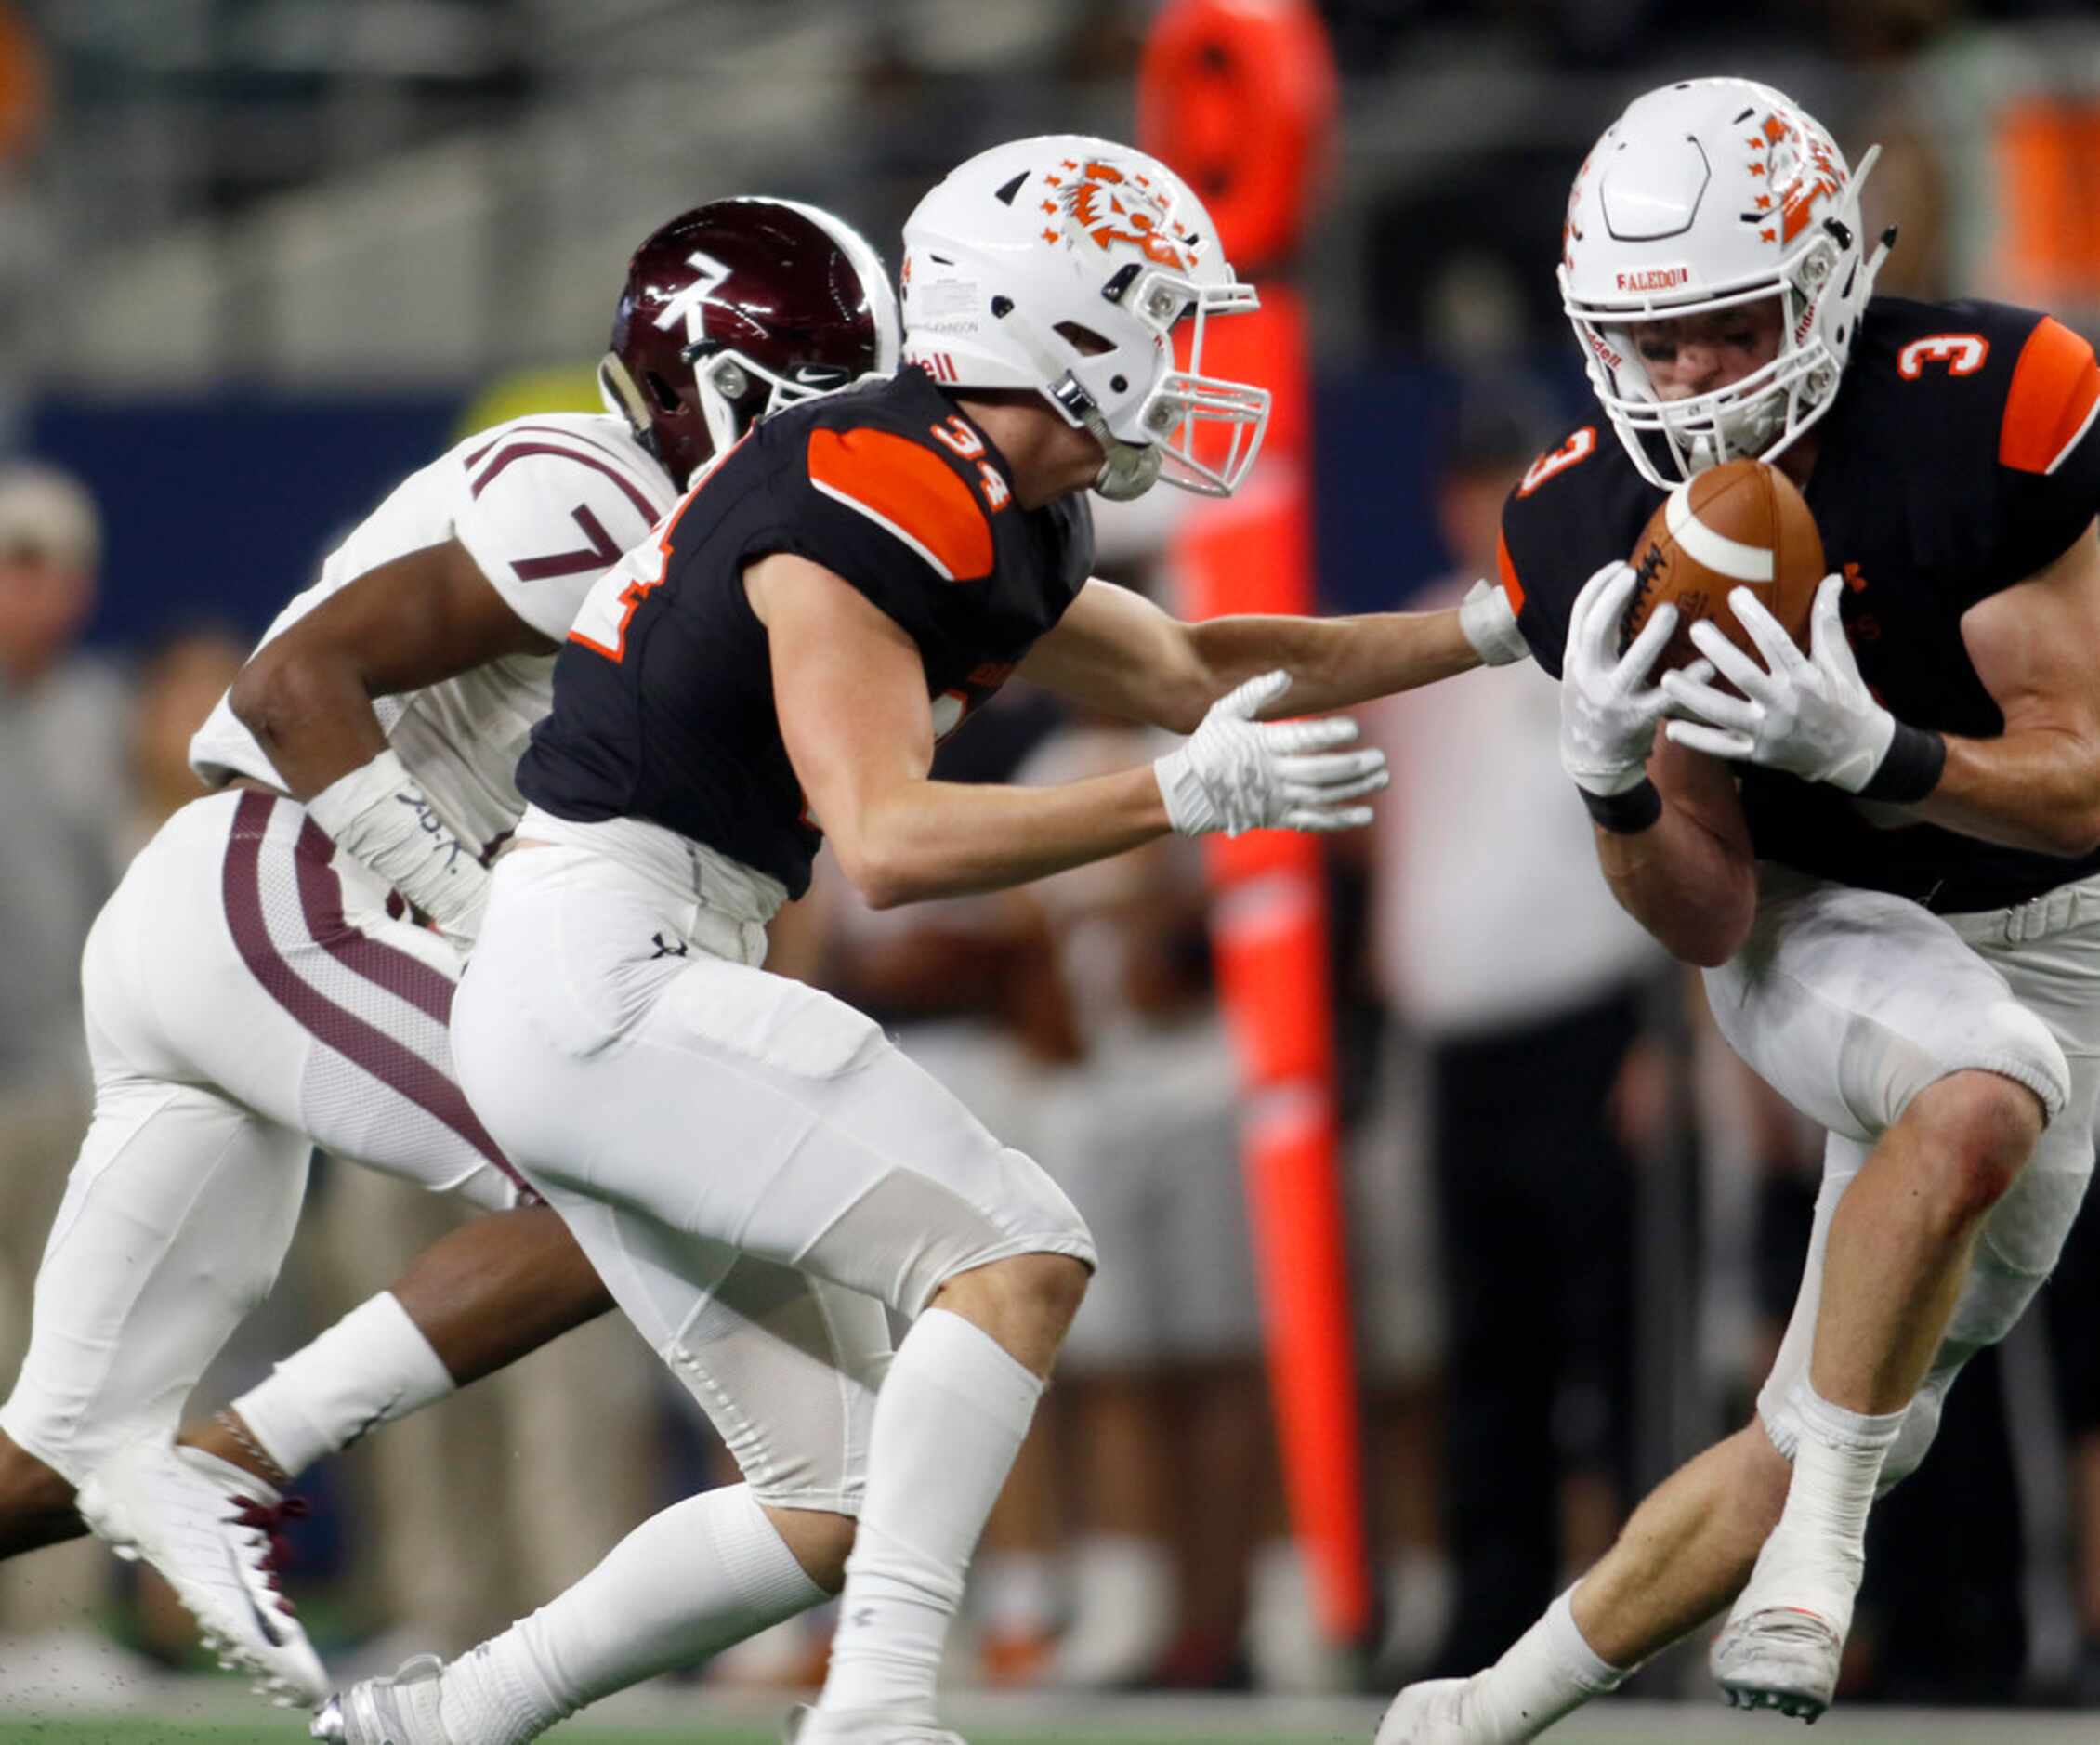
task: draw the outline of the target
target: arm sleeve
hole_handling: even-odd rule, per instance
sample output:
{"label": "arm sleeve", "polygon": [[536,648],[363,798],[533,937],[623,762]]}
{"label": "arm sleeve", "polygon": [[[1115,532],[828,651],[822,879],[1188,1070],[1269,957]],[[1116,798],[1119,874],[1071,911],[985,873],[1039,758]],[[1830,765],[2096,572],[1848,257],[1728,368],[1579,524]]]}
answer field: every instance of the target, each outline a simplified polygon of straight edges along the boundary
{"label": "arm sleeve", "polygon": [[504,600],[522,620],[554,641],[564,638],[590,586],[629,548],[642,542],[668,505],[617,462],[566,436],[517,432],[479,457],[466,478],[466,499],[454,520],[454,534]]}

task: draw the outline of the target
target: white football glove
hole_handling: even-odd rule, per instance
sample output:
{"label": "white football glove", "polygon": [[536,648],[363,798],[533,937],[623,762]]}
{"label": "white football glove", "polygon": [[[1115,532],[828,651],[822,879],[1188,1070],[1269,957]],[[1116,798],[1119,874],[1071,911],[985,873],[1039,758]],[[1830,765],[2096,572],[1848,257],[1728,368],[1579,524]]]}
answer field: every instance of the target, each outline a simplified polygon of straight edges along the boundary
{"label": "white football glove", "polygon": [[1820,584],[1812,609],[1810,653],[1804,655],[1785,630],[1746,588],[1731,591],[1730,606],[1765,659],[1763,668],[1709,623],[1694,624],[1690,636],[1714,667],[1744,694],[1735,698],[1687,673],[1665,675],[1661,684],[1673,703],[1699,719],[1672,721],[1666,730],[1673,742],[1723,758],[1745,760],[1857,793],[1870,781],[1886,755],[1897,728],[1894,715],[1874,700],[1862,678],[1841,621],[1844,579],[1831,574]]}
{"label": "white football glove", "polygon": [[1502,665],[1529,658],[1530,650],[1517,625],[1517,618],[1505,591],[1484,579],[1477,580],[1458,607],[1461,631],[1486,666]]}
{"label": "white football glove", "polygon": [[[1663,689],[1644,683],[1675,628],[1679,612],[1673,602],[1658,607],[1622,658],[1617,653],[1622,615],[1639,579],[1630,565],[1616,561],[1596,571],[1584,585],[1572,607],[1562,673],[1560,748],[1564,769],[1586,793],[1604,797],[1631,791],[1645,779],[1645,768],[1666,701]],[[1688,671],[1712,675],[1703,661]]]}
{"label": "white football glove", "polygon": [[1342,715],[1280,722],[1257,722],[1252,717],[1284,693],[1292,682],[1287,671],[1277,670],[1249,680],[1213,704],[1195,732],[1179,749],[1156,760],[1153,768],[1174,830],[1186,836],[1220,831],[1233,836],[1262,827],[1325,832],[1363,827],[1372,821],[1370,807],[1344,805],[1385,787],[1389,780],[1381,750],[1329,751],[1358,737],[1357,723]]}

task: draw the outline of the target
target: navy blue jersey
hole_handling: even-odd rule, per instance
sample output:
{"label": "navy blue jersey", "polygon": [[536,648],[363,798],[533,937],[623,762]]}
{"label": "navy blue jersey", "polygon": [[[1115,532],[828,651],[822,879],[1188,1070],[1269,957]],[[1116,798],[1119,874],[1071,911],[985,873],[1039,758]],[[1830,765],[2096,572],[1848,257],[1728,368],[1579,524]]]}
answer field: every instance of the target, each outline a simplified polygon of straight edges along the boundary
{"label": "navy blue jersey", "polygon": [[897,377],[794,407],[758,426],[702,479],[655,535],[601,581],[583,608],[556,663],[553,712],[537,728],[518,772],[524,797],[558,816],[588,822],[630,816],[658,822],[771,875],[801,896],[820,841],[785,750],[774,703],[767,631],[751,610],[742,577],[755,559],[787,551],[824,566],[855,587],[912,636],[924,663],[937,736],[951,733],[1058,620],[1086,580],[1094,557],[1090,511],[1082,493],[1025,512],[1013,499],[1013,479],[996,447],[923,372],[907,367]]}
{"label": "navy blue jersey", "polygon": [[[1864,679],[1901,722],[1985,739],[2002,732],[2002,716],[1975,673],[1960,633],[1961,616],[1978,601],[2025,580],[2063,554],[2100,513],[2100,374],[2092,347],[2053,319],[2000,304],[1873,299],[1862,322],[1836,402],[1814,432],[1819,447],[1804,493],[1819,529],[1829,567],[1847,579],[1842,616]],[[1926,824],[1888,824],[1890,808],[1868,807],[1836,787],[1740,765],[1742,796],[1756,854],[1821,877],[1910,897],[1945,912],[2003,907],[2100,869],[2100,855],[2075,860],[1997,846]],[[1608,425],[1582,427],[1534,465],[1504,505],[1501,576],[1539,663],[1558,676],[1574,596],[1598,566],[1630,553],[1664,494],[1641,478]]]}

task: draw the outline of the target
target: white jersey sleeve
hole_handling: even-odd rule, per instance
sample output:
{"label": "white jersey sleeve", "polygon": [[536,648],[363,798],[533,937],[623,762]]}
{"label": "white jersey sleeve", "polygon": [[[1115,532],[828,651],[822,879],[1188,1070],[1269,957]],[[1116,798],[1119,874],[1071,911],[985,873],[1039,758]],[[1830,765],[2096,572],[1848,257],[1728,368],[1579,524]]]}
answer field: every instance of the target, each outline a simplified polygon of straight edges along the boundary
{"label": "white jersey sleeve", "polygon": [[527,623],[555,642],[564,639],[585,594],[597,577],[643,539],[676,500],[663,473],[630,442],[608,440],[605,418],[556,414],[517,421],[457,451],[464,476],[453,525],[454,534],[501,597]]}
{"label": "white jersey sleeve", "polygon": [[[527,416],[472,436],[406,479],[328,557],[319,580],[286,605],[263,638],[271,641],[335,592],[407,553],[457,539],[513,611],[553,641],[561,642],[591,585],[678,499],[673,481],[618,418],[602,414],[548,413]],[[380,698],[374,705],[380,727],[446,823],[464,839],[485,846],[511,829],[522,808],[513,771],[532,728],[551,705],[552,654],[528,654],[499,660],[418,690]],[[190,744],[190,765],[208,786],[243,774],[282,788],[285,784],[266,754],[223,697]]]}

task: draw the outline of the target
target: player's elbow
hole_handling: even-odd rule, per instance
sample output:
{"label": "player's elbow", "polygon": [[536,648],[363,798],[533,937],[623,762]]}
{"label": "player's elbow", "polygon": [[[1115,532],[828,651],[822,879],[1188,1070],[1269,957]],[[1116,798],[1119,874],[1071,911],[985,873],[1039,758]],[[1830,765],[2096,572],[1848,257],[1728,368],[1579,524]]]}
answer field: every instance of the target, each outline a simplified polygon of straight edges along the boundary
{"label": "player's elbow", "polygon": [[1683,938],[1669,942],[1672,954],[1687,964],[1703,969],[1718,969],[1728,962],[1741,947],[1748,931],[1740,934],[1714,929],[1698,929],[1687,933]]}
{"label": "player's elbow", "polygon": [[872,833],[856,833],[843,839],[836,833],[829,838],[837,860],[847,879],[870,908],[885,912],[937,894],[924,887],[908,856],[893,845],[886,845]]}
{"label": "player's elbow", "polygon": [[1706,969],[1719,968],[1732,959],[1747,943],[1756,914],[1756,892],[1754,873],[1747,869],[1730,881],[1727,890],[1699,917],[1688,940],[1689,950],[1675,953],[1696,966]]}
{"label": "player's elbow", "polygon": [[2041,846],[2045,852],[2067,859],[2082,859],[2100,851],[2100,800],[2083,807],[2061,808],[2041,820]]}
{"label": "player's elbow", "polygon": [[236,676],[228,692],[228,706],[238,720],[264,745],[282,742],[301,711],[302,677],[298,663],[270,644],[256,651]]}

